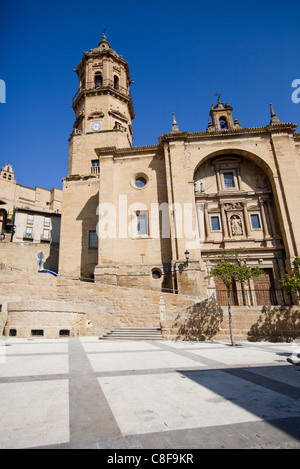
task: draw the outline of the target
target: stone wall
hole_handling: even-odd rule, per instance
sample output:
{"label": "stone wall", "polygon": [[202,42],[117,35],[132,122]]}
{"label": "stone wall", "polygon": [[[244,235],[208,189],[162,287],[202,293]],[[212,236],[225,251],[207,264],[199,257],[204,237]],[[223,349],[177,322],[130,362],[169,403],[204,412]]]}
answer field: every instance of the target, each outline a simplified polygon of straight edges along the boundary
{"label": "stone wall", "polygon": [[[101,336],[118,327],[161,327],[164,338],[171,340],[229,340],[229,333],[227,308],[218,306],[214,300],[204,299],[200,296],[177,295],[139,288],[122,287],[103,283],[82,282],[75,279],[54,276],[47,274],[32,273],[20,271],[11,271],[6,269],[0,271],[0,301],[2,308],[0,319],[0,328],[8,336],[10,329],[16,329],[18,337],[30,337],[32,329],[42,329],[46,338],[58,338],[61,330],[70,330],[70,336]],[[295,306],[291,307],[274,306],[270,307],[240,307],[233,307],[233,323],[235,338],[239,340],[292,340],[300,336],[300,308]]]}
{"label": "stone wall", "polygon": [[[277,306],[232,306],[232,312],[233,332],[236,340],[261,341],[274,341],[272,342],[284,341],[288,342],[300,337],[300,306]],[[180,315],[174,316],[169,312],[166,319],[163,323],[164,336],[170,340],[228,340],[230,336],[228,314],[228,308],[223,306],[221,308],[214,299],[206,299],[191,306],[181,311]]]}
{"label": "stone wall", "polygon": [[0,245],[0,264],[4,264],[6,266],[19,266],[23,269],[27,269],[34,272],[38,270],[38,252],[44,252],[44,268],[57,272],[58,268],[59,246],[47,243],[36,243],[28,242],[18,243],[2,242]]}
{"label": "stone wall", "polygon": [[[17,329],[17,337],[26,337],[31,329],[44,329],[45,336],[49,337],[48,329],[55,325],[55,332],[54,337],[56,337],[60,329],[70,329],[70,319],[75,310],[74,305],[79,308],[77,314],[84,312],[84,328],[80,317],[80,325],[76,323],[80,316],[73,315],[72,335],[102,335],[118,327],[161,327],[161,314],[166,314],[162,309],[175,316],[199,300],[197,297],[163,294],[159,291],[144,290],[135,288],[115,286],[103,283],[96,284],[63,277],[55,277],[49,274],[43,274],[4,269],[0,271],[0,302],[2,306],[2,312],[0,318],[0,325],[6,335],[10,334],[8,329]],[[62,320],[65,313],[65,322]]]}
{"label": "stone wall", "polygon": [[9,335],[12,330],[17,331],[17,337],[30,337],[34,330],[36,335],[42,332],[43,338],[57,338],[64,335],[64,331],[68,331],[70,336],[83,336],[86,334],[85,313],[85,306],[70,302],[42,300],[28,301],[9,302],[7,306],[7,324],[4,330],[4,335]]}

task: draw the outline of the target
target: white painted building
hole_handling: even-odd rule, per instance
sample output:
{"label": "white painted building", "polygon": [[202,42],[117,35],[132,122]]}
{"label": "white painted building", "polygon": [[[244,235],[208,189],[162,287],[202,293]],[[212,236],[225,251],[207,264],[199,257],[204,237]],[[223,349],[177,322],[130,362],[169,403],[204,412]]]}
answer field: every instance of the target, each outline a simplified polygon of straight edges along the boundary
{"label": "white painted building", "polygon": [[12,240],[17,243],[26,241],[36,243],[45,243],[58,244],[60,237],[60,227],[61,215],[58,213],[39,211],[27,209],[22,209],[18,208],[15,213],[14,234]]}

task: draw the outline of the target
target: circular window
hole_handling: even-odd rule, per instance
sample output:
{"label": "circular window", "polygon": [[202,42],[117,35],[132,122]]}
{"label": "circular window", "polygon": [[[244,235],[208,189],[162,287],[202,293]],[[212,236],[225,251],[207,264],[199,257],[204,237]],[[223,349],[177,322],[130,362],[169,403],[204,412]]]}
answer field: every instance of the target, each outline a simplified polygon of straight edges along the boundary
{"label": "circular window", "polygon": [[160,279],[162,275],[161,271],[158,269],[153,269],[152,272],[152,278],[155,279]]}
{"label": "circular window", "polygon": [[145,188],[148,184],[149,180],[148,176],[144,173],[137,173],[131,178],[130,183],[133,188],[138,189],[140,190]]}
{"label": "circular window", "polygon": [[135,183],[136,187],[141,188],[145,187],[147,183],[146,179],[145,178],[140,176],[135,179]]}

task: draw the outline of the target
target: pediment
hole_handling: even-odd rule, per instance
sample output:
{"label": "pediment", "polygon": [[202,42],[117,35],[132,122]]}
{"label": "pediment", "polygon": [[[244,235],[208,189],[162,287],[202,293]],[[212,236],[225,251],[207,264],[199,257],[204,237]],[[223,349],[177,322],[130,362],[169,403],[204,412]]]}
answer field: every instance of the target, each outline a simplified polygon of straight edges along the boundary
{"label": "pediment", "polygon": [[128,119],[125,114],[121,113],[120,111],[111,109],[108,113],[108,114],[114,116],[112,117],[118,118],[126,122],[128,122]]}
{"label": "pediment", "polygon": [[91,113],[90,113],[88,117],[88,119],[98,118],[102,118],[104,117],[104,113],[101,111],[95,111]]}

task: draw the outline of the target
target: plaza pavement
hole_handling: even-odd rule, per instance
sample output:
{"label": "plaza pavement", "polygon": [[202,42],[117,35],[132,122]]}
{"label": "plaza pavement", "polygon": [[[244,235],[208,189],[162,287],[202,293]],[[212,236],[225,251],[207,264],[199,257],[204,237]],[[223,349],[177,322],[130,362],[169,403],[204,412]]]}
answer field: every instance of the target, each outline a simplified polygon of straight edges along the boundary
{"label": "plaza pavement", "polygon": [[47,448],[72,449],[159,449],[170,450],[213,448],[300,448],[300,367],[289,364],[285,359],[295,351],[296,344],[278,343],[255,343],[239,342],[236,348],[225,342],[114,341],[104,341],[94,337],[64,338],[57,340],[0,338],[0,449]]}

